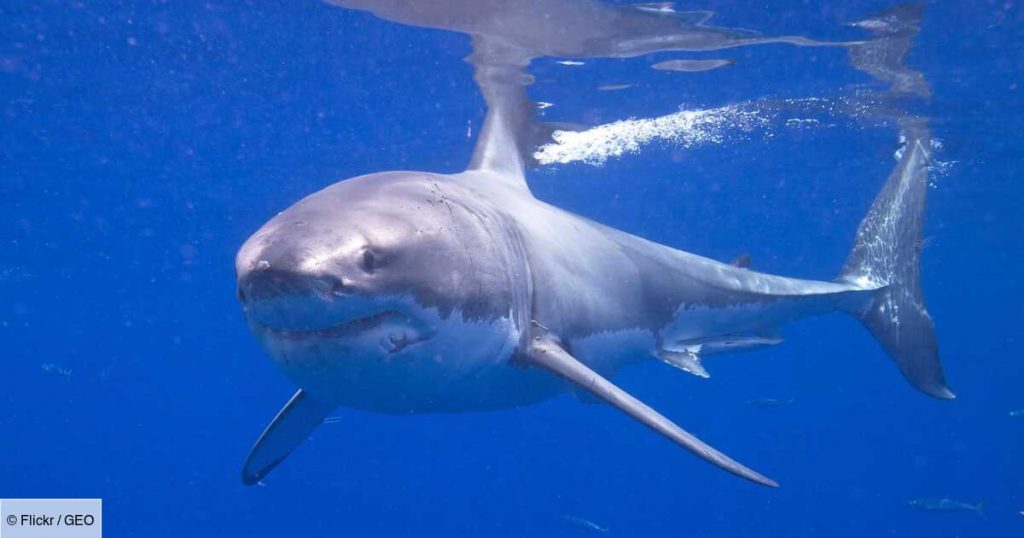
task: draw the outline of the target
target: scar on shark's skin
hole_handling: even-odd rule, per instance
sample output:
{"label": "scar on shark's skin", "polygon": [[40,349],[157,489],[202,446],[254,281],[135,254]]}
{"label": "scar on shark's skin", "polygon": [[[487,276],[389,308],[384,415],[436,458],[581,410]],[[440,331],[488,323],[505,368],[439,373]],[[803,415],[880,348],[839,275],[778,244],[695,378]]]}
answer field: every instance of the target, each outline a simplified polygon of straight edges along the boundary
{"label": "scar on shark's skin", "polygon": [[[624,7],[583,0],[508,2],[504,0],[334,0],[337,5],[370,11],[382,18],[410,25],[452,30],[472,35],[471,65],[488,110],[470,165],[462,173],[382,172],[345,180],[304,198],[267,222],[240,248],[236,260],[238,296],[253,333],[299,389],[260,436],[244,464],[242,479],[256,485],[321,423],[341,420],[331,415],[338,406],[395,414],[481,411],[512,408],[543,401],[568,391],[608,404],[709,463],[761,485],[776,486],[776,482],[721,453],[610,381],[624,367],[654,358],[701,377],[709,376],[703,357],[780,345],[779,327],[805,317],[839,311],[861,320],[913,386],[936,398],[953,399],[940,365],[934,330],[920,290],[919,259],[931,137],[925,120],[896,112],[899,101],[885,98],[928,95],[924,77],[902,64],[922,16],[921,6],[900,6],[856,24],[874,35],[863,41],[831,44],[797,36],[765,37],[706,24],[710,14],[676,12],[667,7]],[[537,58],[626,58],[655,52],[713,50],[770,43],[846,48],[854,67],[891,86],[887,93],[871,97],[885,105],[869,109],[899,125],[905,143],[897,163],[861,223],[848,259],[835,280],[798,279],[752,271],[749,255],[724,264],[629,235],[535,199],[524,177],[537,148],[558,126],[539,123],[525,90],[532,79],[525,70]],[[722,60],[662,64],[685,71],[721,66]],[[579,518],[587,528],[602,528]]]}

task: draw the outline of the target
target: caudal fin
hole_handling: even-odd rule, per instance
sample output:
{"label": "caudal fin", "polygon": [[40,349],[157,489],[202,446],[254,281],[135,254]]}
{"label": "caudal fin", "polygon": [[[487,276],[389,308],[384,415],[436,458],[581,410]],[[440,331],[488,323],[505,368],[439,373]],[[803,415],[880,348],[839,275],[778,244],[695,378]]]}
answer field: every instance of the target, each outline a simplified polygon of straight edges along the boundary
{"label": "caudal fin", "polygon": [[838,280],[855,284],[866,289],[877,289],[873,300],[868,306],[850,312],[862,322],[880,343],[911,384],[928,395],[943,399],[952,399],[956,395],[948,388],[941,365],[932,320],[925,306],[920,283],[919,266],[926,195],[930,140],[925,127],[908,122],[905,126],[906,145],[896,167],[859,226],[855,243]]}

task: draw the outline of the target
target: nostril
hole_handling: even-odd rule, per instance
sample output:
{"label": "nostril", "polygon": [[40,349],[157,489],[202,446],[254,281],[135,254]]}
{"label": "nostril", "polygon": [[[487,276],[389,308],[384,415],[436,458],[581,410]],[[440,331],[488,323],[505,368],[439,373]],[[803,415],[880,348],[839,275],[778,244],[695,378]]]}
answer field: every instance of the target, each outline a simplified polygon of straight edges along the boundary
{"label": "nostril", "polygon": [[244,303],[247,299],[247,297],[244,291],[240,286],[237,291],[237,296],[239,301]]}

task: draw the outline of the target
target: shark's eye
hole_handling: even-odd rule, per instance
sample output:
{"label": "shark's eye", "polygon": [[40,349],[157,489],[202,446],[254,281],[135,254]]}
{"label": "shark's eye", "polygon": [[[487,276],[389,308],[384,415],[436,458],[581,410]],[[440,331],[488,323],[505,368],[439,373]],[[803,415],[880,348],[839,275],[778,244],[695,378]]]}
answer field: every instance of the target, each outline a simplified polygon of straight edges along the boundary
{"label": "shark's eye", "polygon": [[371,274],[375,269],[377,265],[377,261],[375,256],[372,251],[368,250],[363,252],[362,264],[363,270]]}

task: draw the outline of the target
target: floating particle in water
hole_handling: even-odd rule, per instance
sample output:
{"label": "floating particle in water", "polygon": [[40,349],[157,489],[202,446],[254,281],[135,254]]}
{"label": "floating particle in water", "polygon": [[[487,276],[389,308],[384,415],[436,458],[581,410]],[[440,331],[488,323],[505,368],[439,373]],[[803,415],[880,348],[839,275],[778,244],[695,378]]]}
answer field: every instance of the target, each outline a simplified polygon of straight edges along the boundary
{"label": "floating particle in water", "polygon": [[816,126],[820,124],[820,120],[813,118],[791,118],[786,120],[786,127],[811,127]]}
{"label": "floating particle in water", "polygon": [[795,398],[782,399],[772,398],[757,398],[755,399],[747,400],[745,404],[760,408],[766,408],[779,407],[791,404],[795,402]]}
{"label": "floating particle in water", "polygon": [[900,134],[898,141],[897,148],[894,152],[893,157],[897,162],[901,160],[905,152],[906,146],[907,141],[905,135]]}

